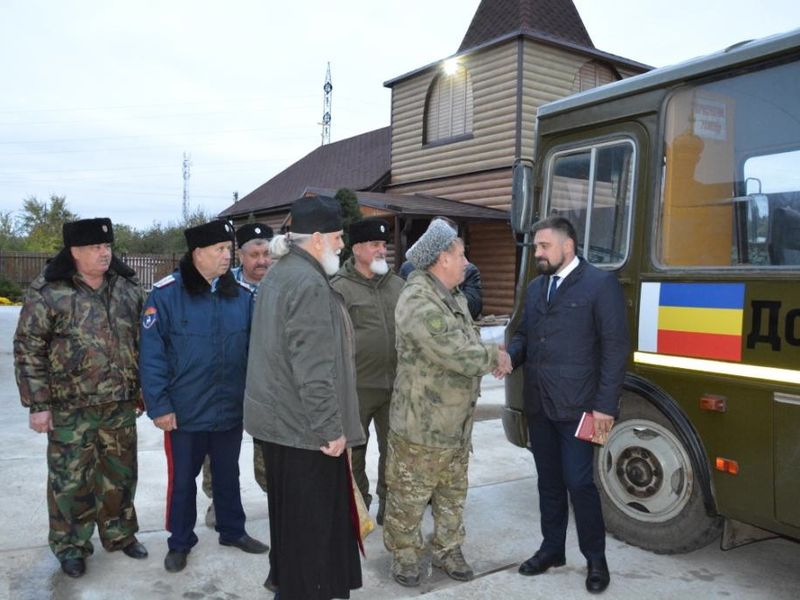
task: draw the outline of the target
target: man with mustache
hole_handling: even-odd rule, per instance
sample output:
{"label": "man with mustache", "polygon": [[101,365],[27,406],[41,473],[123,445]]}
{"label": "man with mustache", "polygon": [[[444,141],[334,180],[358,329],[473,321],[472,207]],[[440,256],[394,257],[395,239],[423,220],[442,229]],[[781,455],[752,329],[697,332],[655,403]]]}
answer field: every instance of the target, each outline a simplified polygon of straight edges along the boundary
{"label": "man with mustache", "polygon": [[[377,522],[382,526],[384,518],[386,489],[384,479],[390,403],[396,368],[395,331],[394,311],[405,281],[391,271],[386,261],[386,247],[390,234],[388,221],[378,218],[369,218],[351,223],[348,232],[353,254],[345,263],[331,281],[331,285],[343,296],[355,330],[356,346],[357,390],[361,423],[368,441],[370,423],[374,421],[379,447],[379,465],[376,492],[379,499]],[[365,459],[367,444],[352,449],[352,466],[354,478],[368,508],[373,497],[369,494],[369,483],[365,470]]]}
{"label": "man with mustache", "polygon": [[262,443],[267,470],[269,523],[272,548],[270,555],[270,573],[266,587],[277,590],[281,600],[321,600],[350,597],[350,590],[361,587],[362,581],[356,529],[351,519],[352,494],[346,448],[365,444],[356,397],[355,349],[353,328],[341,295],[332,288],[328,279],[338,271],[343,229],[340,203],[330,196],[300,197],[291,207],[291,230],[274,250],[279,260],[260,283],[253,318],[245,397],[245,423],[247,431]]}
{"label": "man with mustache", "polygon": [[265,553],[269,547],[247,535],[240,491],[238,466],[243,427],[243,400],[253,294],[248,287],[236,281],[230,272],[233,229],[227,222],[217,220],[184,230],[188,250],[175,272],[156,283],[145,305],[141,326],[140,373],[147,411],[156,426],[163,430],[169,471],[167,506],[168,551],[163,564],[169,573],[185,569],[188,555],[198,539],[194,531],[196,516],[196,479],[206,455],[210,457],[213,496],[220,544],[255,554]]}
{"label": "man with mustache", "polygon": [[146,548],[135,539],[138,523],[133,501],[137,482],[137,403],[140,397],[137,360],[139,340],[137,322],[144,298],[134,271],[112,254],[113,231],[110,219],[96,217],[63,224],[64,247],[31,284],[24,301],[14,340],[16,374],[22,405],[30,409],[29,428],[47,434],[49,538],[50,546],[66,576],[81,577],[86,571],[85,559],[94,552],[91,540],[96,522],[103,547],[109,551],[122,550],[129,558],[147,558]]}
{"label": "man with mustache", "polygon": [[482,341],[470,313],[467,301],[459,286],[463,281],[467,264],[463,242],[443,219],[433,219],[426,231],[405,254],[415,267],[402,291],[395,313],[396,327],[397,371],[391,405],[386,474],[388,493],[383,543],[393,556],[390,575],[402,586],[420,586],[422,574],[421,564],[425,546],[421,531],[423,515],[430,501],[434,523],[434,534],[431,542],[432,564],[454,579],[464,581],[472,579],[475,573],[463,556],[462,547],[465,538],[464,509],[468,486],[468,465],[474,415],[482,376],[493,371],[504,374],[510,371],[510,359],[502,347]]}

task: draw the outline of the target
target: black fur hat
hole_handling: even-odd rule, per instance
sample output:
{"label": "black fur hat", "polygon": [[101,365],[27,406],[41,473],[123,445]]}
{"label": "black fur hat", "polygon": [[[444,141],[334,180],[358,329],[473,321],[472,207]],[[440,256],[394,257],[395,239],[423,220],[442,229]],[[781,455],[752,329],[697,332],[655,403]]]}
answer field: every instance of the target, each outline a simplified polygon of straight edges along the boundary
{"label": "black fur hat", "polygon": [[273,229],[268,225],[260,223],[249,223],[240,227],[236,232],[236,237],[237,247],[240,248],[246,243],[254,239],[271,240],[274,236]]}
{"label": "black fur hat", "polygon": [[234,232],[233,228],[227,221],[219,220],[215,220],[207,223],[184,230],[184,234],[187,244],[189,252],[197,248],[201,248],[213,245],[222,242],[232,242],[234,238]]}
{"label": "black fur hat", "polygon": [[62,227],[62,234],[65,247],[95,245],[93,244],[113,243],[114,239],[112,223],[109,218],[94,218],[92,219],[84,219],[71,222],[65,222]]}
{"label": "black fur hat", "polygon": [[390,224],[385,219],[373,217],[364,219],[351,223],[348,230],[350,244],[353,245],[357,243],[373,241],[381,241],[390,242],[389,234]]}

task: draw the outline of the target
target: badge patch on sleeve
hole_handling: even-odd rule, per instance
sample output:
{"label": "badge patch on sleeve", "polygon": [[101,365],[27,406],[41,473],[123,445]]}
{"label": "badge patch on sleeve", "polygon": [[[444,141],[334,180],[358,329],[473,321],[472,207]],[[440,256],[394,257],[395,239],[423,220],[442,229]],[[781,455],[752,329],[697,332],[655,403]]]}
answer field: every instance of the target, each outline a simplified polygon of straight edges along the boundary
{"label": "badge patch on sleeve", "polygon": [[144,312],[142,324],[145,329],[151,328],[155,323],[157,319],[157,312],[156,308],[151,306],[146,308]]}
{"label": "badge patch on sleeve", "polygon": [[445,332],[447,328],[444,318],[440,315],[431,315],[425,318],[425,325],[429,332],[433,335],[437,335]]}

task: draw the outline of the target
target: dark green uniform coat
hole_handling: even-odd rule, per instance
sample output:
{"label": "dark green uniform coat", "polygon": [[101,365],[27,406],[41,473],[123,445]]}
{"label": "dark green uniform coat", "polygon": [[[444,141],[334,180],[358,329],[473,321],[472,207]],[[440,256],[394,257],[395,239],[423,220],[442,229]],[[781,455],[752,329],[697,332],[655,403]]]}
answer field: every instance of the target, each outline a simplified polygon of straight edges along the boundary
{"label": "dark green uniform coat", "polygon": [[[379,464],[376,491],[381,500],[385,497],[385,467],[391,393],[395,377],[397,358],[395,346],[395,309],[405,281],[390,270],[385,274],[366,278],[355,268],[354,259],[350,257],[332,279],[331,284],[343,297],[355,331],[356,351],[357,390],[361,423],[368,441],[370,424],[374,422],[379,448]],[[354,479],[368,507],[372,499],[365,467],[366,444],[353,449],[351,458]],[[379,512],[379,524],[384,516]]]}

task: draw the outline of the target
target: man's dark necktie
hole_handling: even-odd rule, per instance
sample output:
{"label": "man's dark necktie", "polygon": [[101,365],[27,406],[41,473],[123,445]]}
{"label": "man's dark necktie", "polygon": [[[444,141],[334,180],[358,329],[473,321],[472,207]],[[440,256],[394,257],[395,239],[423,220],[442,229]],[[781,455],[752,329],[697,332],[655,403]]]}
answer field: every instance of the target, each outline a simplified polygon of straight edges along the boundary
{"label": "man's dark necktie", "polygon": [[554,275],[550,276],[550,281],[548,291],[547,302],[549,306],[552,302],[556,293],[557,289],[558,280],[559,280],[561,276]]}

